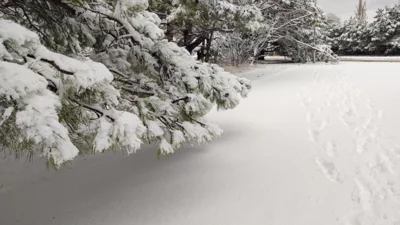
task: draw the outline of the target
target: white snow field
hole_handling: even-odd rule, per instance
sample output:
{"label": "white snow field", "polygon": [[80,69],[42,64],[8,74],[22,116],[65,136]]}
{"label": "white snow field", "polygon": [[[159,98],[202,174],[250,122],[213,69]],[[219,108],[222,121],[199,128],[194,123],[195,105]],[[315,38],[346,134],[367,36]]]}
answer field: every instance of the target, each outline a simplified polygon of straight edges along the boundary
{"label": "white snow field", "polygon": [[[398,56],[340,56],[340,60],[343,62],[400,62],[400,57]],[[263,59],[267,62],[291,62],[290,58],[289,58],[282,56],[267,56]]]}
{"label": "white snow field", "polygon": [[400,57],[398,56],[340,56],[341,60],[344,61],[365,62],[400,62]]}
{"label": "white snow field", "polygon": [[38,160],[33,163],[16,162],[12,159],[0,161],[0,225],[7,225],[192,225],[331,225],[335,224],[352,225],[400,225],[400,219],[400,101],[400,63],[358,63],[350,62],[335,65],[319,64],[315,65],[271,64],[243,75],[253,80],[254,89],[238,108],[231,111],[212,113],[208,118],[218,122],[225,131],[222,137],[207,145],[186,147],[168,158],[157,160],[155,148],[148,146],[135,155],[126,157],[119,153],[109,153],[78,159],[58,172],[46,171],[43,161]]}

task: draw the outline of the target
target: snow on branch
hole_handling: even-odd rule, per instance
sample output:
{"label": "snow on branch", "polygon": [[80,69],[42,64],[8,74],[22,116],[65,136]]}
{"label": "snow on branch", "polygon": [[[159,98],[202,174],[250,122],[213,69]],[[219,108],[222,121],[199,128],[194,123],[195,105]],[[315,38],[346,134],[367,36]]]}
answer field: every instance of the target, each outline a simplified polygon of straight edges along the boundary
{"label": "snow on branch", "polygon": [[[223,133],[218,127],[202,118],[215,106],[221,109],[231,109],[238,105],[241,97],[246,97],[251,88],[250,81],[232,75],[216,65],[207,64],[196,61],[185,49],[163,39],[165,33],[159,27],[161,22],[157,15],[146,10],[147,1],[118,0],[113,7],[101,0],[95,0],[90,4],[76,5],[69,3],[61,3],[72,12],[64,19],[68,32],[58,32],[59,25],[47,20],[41,20],[41,15],[34,11],[24,10],[31,18],[39,21],[31,21],[40,32],[60,35],[64,39],[44,46],[37,34],[10,20],[0,19],[0,97],[7,101],[0,101],[0,110],[3,114],[0,118],[1,126],[17,131],[22,135],[18,137],[7,136],[1,133],[0,143],[12,151],[28,150],[45,156],[53,166],[59,167],[65,162],[74,158],[78,153],[99,152],[113,148],[120,149],[132,154],[144,143],[159,143],[159,154],[170,154],[184,142],[194,140],[200,143],[209,141]],[[242,9],[241,13],[251,15],[251,9]],[[15,22],[24,23],[17,17],[11,17]]]}
{"label": "snow on branch", "polygon": [[[0,97],[7,99],[3,104],[13,107],[14,118],[12,122],[10,116],[3,117],[2,123],[12,123],[19,131],[22,137],[13,141],[28,141],[40,147],[41,155],[45,156],[56,167],[67,161],[71,160],[77,155],[79,151],[71,139],[70,132],[62,121],[59,115],[63,108],[63,101],[69,101],[75,103],[83,109],[90,111],[110,120],[111,127],[114,131],[110,136],[108,145],[103,142],[100,146],[110,146],[118,138],[120,144],[125,145],[132,150],[138,149],[141,142],[138,137],[143,129],[140,121],[135,114],[110,112],[110,110],[100,108],[94,105],[72,98],[87,90],[98,89],[102,92],[103,99],[99,98],[95,104],[99,105],[102,101],[108,105],[117,105],[119,94],[111,84],[114,75],[102,64],[88,60],[83,62],[57,53],[52,52],[40,44],[38,36],[34,33],[11,21],[0,19],[0,56],[4,61],[0,61]],[[49,84],[48,80],[57,85],[61,84],[65,92],[72,92],[72,94],[67,93],[63,98],[47,89]],[[11,63],[21,58],[28,61],[24,64]],[[92,123],[92,125],[101,124],[104,119]],[[121,133],[121,129],[131,132],[129,134]],[[99,147],[95,148],[99,151],[106,149]],[[68,75],[64,77],[58,73]],[[116,132],[122,135],[117,137]]]}

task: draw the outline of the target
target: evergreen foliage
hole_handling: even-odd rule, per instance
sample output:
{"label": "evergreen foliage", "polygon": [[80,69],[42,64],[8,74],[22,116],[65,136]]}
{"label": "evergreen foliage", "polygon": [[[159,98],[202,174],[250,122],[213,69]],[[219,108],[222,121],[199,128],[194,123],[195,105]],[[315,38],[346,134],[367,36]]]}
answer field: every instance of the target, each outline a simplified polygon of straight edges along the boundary
{"label": "evergreen foliage", "polygon": [[46,157],[50,165],[57,168],[79,154],[99,152],[110,149],[121,149],[129,154],[139,149],[142,143],[159,143],[159,154],[163,155],[170,154],[185,141],[207,142],[220,135],[222,131],[218,126],[205,120],[204,116],[215,106],[221,109],[232,109],[239,103],[240,97],[246,97],[251,87],[249,80],[235,77],[216,65],[205,64],[197,61],[184,49],[164,39],[164,32],[159,27],[161,22],[157,15],[146,10],[149,2],[132,0],[61,1],[39,0],[33,1],[14,0],[1,2],[0,37],[0,107],[1,145],[16,156],[20,156],[24,151]]}
{"label": "evergreen foliage", "polygon": [[355,18],[352,18],[342,24],[332,24],[327,27],[326,41],[331,45],[334,52],[341,55],[395,55],[400,54],[400,23],[398,18],[400,17],[400,5],[395,5],[395,6],[377,10],[377,12],[372,23],[360,23],[359,19]]}

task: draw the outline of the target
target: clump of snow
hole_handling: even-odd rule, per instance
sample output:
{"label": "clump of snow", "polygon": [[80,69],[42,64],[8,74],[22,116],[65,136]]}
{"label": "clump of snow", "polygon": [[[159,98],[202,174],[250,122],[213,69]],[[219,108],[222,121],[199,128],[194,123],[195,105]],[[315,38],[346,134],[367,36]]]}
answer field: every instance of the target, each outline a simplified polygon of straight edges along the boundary
{"label": "clump of snow", "polygon": [[[182,124],[181,124],[185,131],[185,133],[188,139],[191,140],[196,140],[199,144],[208,142],[214,139],[216,137],[212,136],[213,133],[210,133],[208,129],[207,131],[208,126],[196,123],[183,122]],[[215,131],[216,130],[214,126],[210,128]],[[218,132],[213,135],[221,134],[221,133]]]}
{"label": "clump of snow", "polygon": [[138,31],[143,34],[144,34],[148,35],[151,39],[156,40],[160,39],[164,37],[164,31],[158,27],[158,26],[161,22],[159,18],[153,13],[152,13],[145,11],[146,12],[136,14],[136,15],[129,20],[133,27]]}
{"label": "clump of snow", "polygon": [[47,85],[46,79],[42,77],[30,70],[23,66],[11,63],[0,61],[0,95],[7,100],[11,100],[12,99],[17,100],[21,99],[30,94],[46,89]]}
{"label": "clump of snow", "polygon": [[133,153],[141,147],[142,141],[138,138],[144,133],[145,129],[142,123],[139,118],[135,115],[127,112],[117,112],[114,114],[118,115],[116,120],[112,121],[104,116],[99,119],[98,129],[97,134],[95,138],[95,151],[101,152],[110,148],[114,144],[118,143],[118,146],[126,150],[128,154]]}
{"label": "clump of snow", "polygon": [[[38,35],[35,33],[30,31],[22,26],[11,21],[10,20],[0,19],[0,58],[4,58],[10,60],[14,59],[6,49],[3,44],[3,42],[8,41],[12,41],[13,46],[18,53],[22,55],[32,54],[37,47],[40,46],[40,41]],[[24,47],[18,47],[22,45]]]}
{"label": "clump of snow", "polygon": [[[78,153],[78,151],[69,138],[67,129],[58,121],[57,109],[62,106],[58,97],[46,89],[47,85],[47,81],[42,77],[25,67],[20,65],[0,61],[0,97],[20,103],[23,108],[16,112],[16,125],[20,130],[22,135],[27,139],[33,140],[35,143],[43,146],[42,154],[48,158],[53,158],[55,165],[60,165],[64,162],[73,159]],[[12,110],[8,108],[3,116],[2,120],[8,117]]]}
{"label": "clump of snow", "polygon": [[172,145],[167,141],[164,139],[162,139],[160,143],[159,148],[160,149],[162,154],[170,154],[174,153],[174,149]]}
{"label": "clump of snow", "polygon": [[91,61],[84,62],[56,53],[50,51],[43,46],[41,46],[36,49],[35,56],[39,59],[44,59],[52,61],[63,70],[68,71],[73,73],[73,76],[66,76],[66,79],[73,81],[73,85],[78,89],[82,88],[85,89],[93,86],[99,83],[106,82],[110,83],[113,79],[113,75],[103,64]]}
{"label": "clump of snow", "polygon": [[134,152],[139,149],[142,142],[139,138],[145,132],[145,128],[139,118],[135,115],[131,113],[125,112],[120,112],[115,123],[115,129],[113,137],[118,140],[119,145],[127,149],[127,151],[129,154]]}
{"label": "clump of snow", "polygon": [[153,138],[165,135],[164,134],[164,132],[162,128],[160,127],[158,122],[149,120],[151,121],[149,121],[146,122],[147,126],[147,132],[149,137],[152,138]]}
{"label": "clump of snow", "polygon": [[188,94],[187,96],[189,99],[187,103],[185,105],[185,110],[187,114],[192,116],[199,117],[203,116],[208,113],[212,109],[213,105],[206,99],[201,95]]}
{"label": "clump of snow", "polygon": [[71,160],[79,153],[78,149],[74,146],[69,137],[67,128],[58,121],[57,107],[58,108],[62,106],[57,96],[45,88],[39,92],[39,93],[25,97],[22,101],[25,105],[24,109],[16,113],[16,125],[27,139],[34,140],[35,144],[43,145],[43,155],[48,158],[51,158],[57,166],[61,165],[63,162]]}
{"label": "clump of snow", "polygon": [[97,133],[94,141],[95,145],[95,149],[93,149],[97,152],[101,152],[105,150],[110,148],[113,142],[112,139],[112,134],[113,124],[106,119],[108,118],[103,117],[99,119],[99,120]]}
{"label": "clump of snow", "polygon": [[182,131],[178,130],[174,130],[172,133],[172,140],[173,138],[172,144],[175,148],[180,147],[180,145],[184,142],[185,142],[186,138],[185,140],[184,133]]}

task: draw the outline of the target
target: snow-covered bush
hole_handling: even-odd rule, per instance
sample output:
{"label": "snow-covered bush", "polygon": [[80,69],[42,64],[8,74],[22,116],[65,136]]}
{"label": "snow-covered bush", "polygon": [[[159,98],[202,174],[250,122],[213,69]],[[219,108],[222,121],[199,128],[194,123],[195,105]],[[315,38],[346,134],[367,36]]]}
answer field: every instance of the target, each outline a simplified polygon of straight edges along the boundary
{"label": "snow-covered bush", "polygon": [[[195,60],[185,49],[165,40],[158,16],[146,10],[148,4],[146,0],[140,1],[132,0],[60,1],[40,0],[27,2],[20,0],[0,2],[1,15],[4,19],[0,19],[0,145],[17,156],[27,153],[42,155],[48,159],[49,165],[59,167],[65,162],[71,160],[80,153],[100,152],[110,149],[121,149],[128,153],[132,153],[139,149],[141,144],[156,142],[160,143],[158,153],[163,155],[173,153],[183,142],[195,140],[200,143],[209,141],[221,134],[221,130],[217,125],[205,121],[203,117],[215,106],[221,109],[232,109],[239,103],[240,97],[246,97],[251,87],[249,80],[234,77],[216,65],[203,64]],[[64,11],[63,15],[53,14]],[[57,38],[53,37],[56,32]]]}

